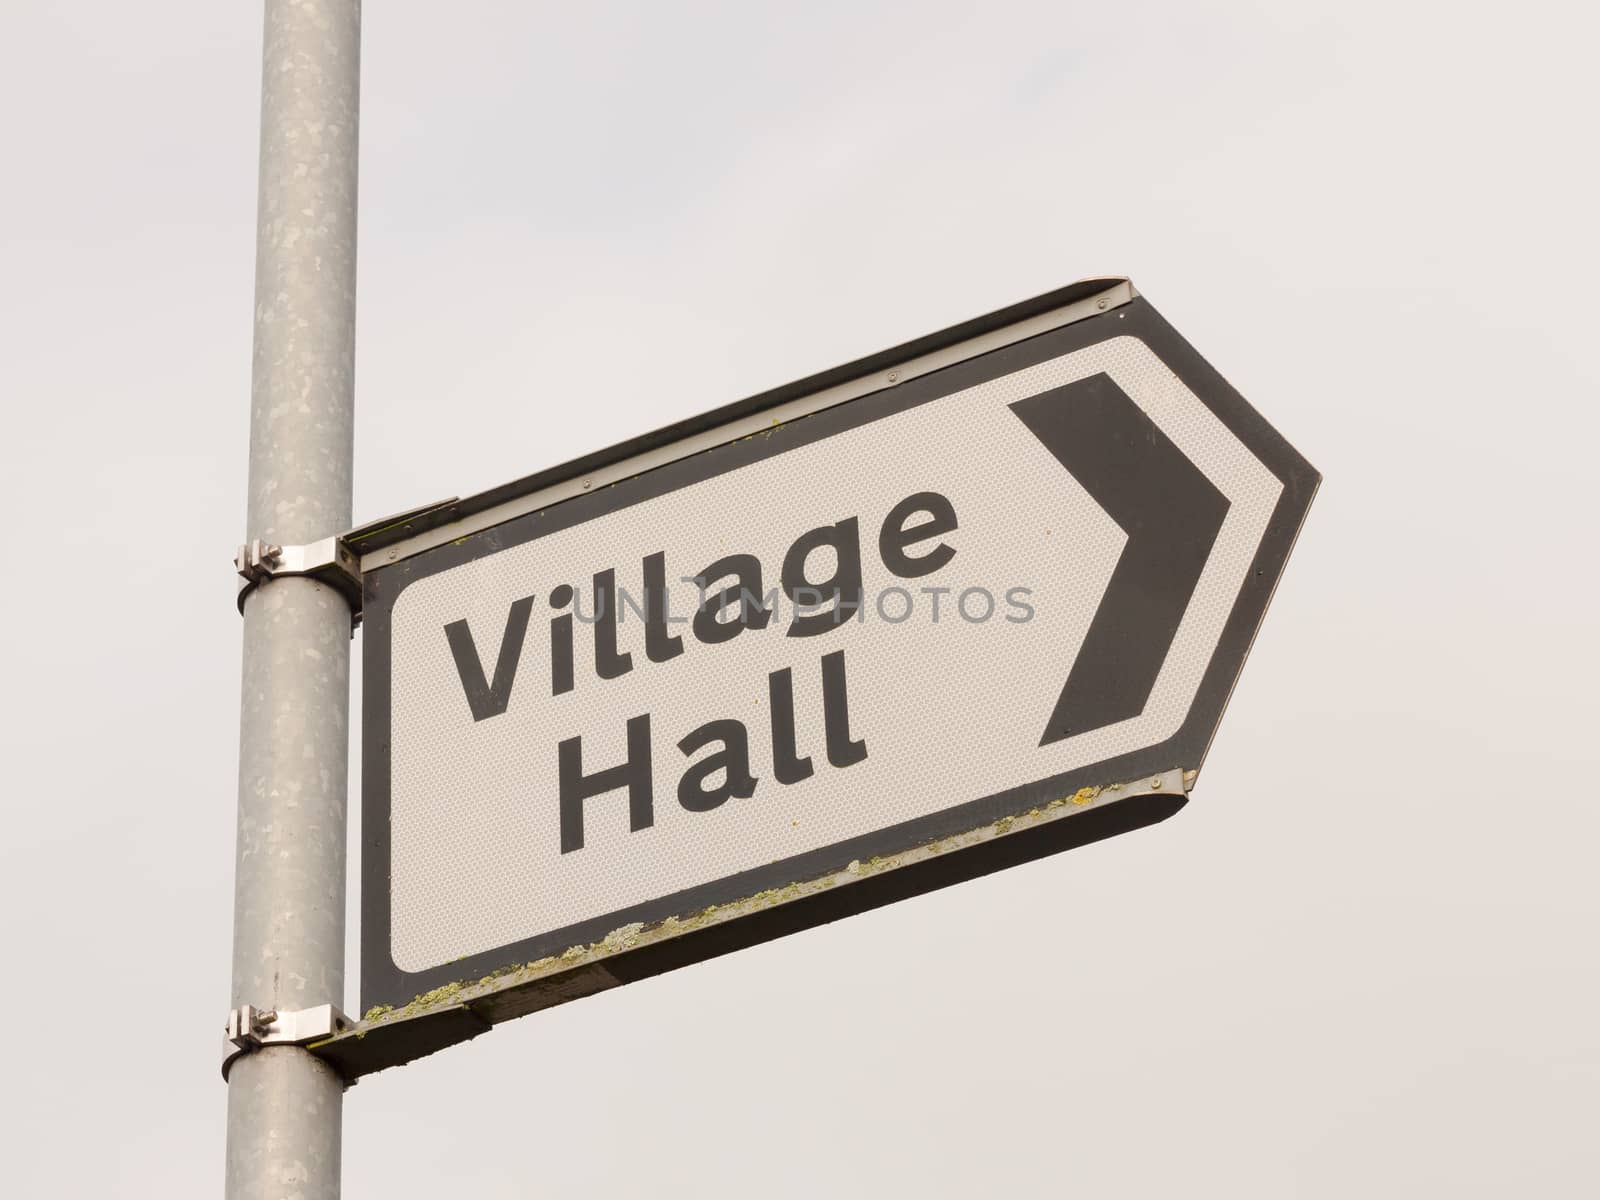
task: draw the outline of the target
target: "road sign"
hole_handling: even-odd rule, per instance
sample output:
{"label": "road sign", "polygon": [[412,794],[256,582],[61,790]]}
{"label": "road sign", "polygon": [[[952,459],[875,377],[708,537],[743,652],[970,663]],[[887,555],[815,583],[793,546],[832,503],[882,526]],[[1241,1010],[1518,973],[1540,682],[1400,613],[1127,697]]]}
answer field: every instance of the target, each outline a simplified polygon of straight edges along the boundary
{"label": "road sign", "polygon": [[356,539],[365,579],[362,1004],[407,1015],[450,1009],[469,1025],[502,1018],[1164,818],[1183,805],[1318,481],[1317,473],[1123,281],[1090,281]]}

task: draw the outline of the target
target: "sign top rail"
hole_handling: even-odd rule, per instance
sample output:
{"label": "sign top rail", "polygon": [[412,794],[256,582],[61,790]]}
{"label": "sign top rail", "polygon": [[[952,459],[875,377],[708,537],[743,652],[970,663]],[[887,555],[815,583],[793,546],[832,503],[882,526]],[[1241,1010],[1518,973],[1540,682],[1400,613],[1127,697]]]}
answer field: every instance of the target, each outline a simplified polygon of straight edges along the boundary
{"label": "sign top rail", "polygon": [[452,497],[371,521],[347,533],[343,539],[360,557],[362,571],[381,568],[468,533],[493,525],[738,436],[740,422],[749,421],[749,432],[759,432],[775,420],[786,421],[885,387],[899,384],[991,348],[1096,316],[1132,302],[1139,294],[1127,277],[1091,277],[924,336],[682,420],[467,497]]}

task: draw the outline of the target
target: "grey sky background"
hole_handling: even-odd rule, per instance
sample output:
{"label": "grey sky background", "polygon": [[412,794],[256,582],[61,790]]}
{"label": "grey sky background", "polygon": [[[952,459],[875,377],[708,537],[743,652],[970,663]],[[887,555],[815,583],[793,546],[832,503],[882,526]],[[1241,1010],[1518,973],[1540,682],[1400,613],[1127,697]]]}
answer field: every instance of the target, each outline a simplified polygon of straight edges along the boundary
{"label": "grey sky background", "polygon": [[[1086,276],[1124,273],[1327,477],[1189,808],[1167,824],[545,1013],[356,1087],[346,1098],[345,1188],[349,1196],[1103,1196],[1592,1196],[1600,1192],[1600,1006],[1596,679],[1597,197],[1593,9],[1575,4],[513,4],[369,4],[364,44],[356,511],[360,519],[483,487]],[[239,642],[229,555],[243,534],[261,12],[257,3],[8,3],[0,96],[0,397],[3,401],[5,826],[0,845],[5,1030],[0,1115],[8,1195],[209,1197],[221,1191],[225,1090],[216,1070],[228,990]]]}

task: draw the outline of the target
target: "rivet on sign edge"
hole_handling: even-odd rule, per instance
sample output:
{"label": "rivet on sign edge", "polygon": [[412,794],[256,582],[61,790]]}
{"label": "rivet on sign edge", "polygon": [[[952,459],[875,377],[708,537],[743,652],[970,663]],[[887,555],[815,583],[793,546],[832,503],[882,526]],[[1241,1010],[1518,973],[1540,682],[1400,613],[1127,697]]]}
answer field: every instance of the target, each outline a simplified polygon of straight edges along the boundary
{"label": "rivet on sign edge", "polygon": [[887,375],[888,382],[892,383],[897,382],[899,375],[899,371],[890,371]]}
{"label": "rivet on sign edge", "polygon": [[584,489],[588,489],[591,487],[592,481],[588,479],[582,480],[582,486]]}
{"label": "rivet on sign edge", "polygon": [[1151,785],[1152,789],[1157,790],[1161,789],[1162,785],[1162,780],[1159,776],[1151,779]]}
{"label": "rivet on sign edge", "polygon": [[1106,308],[1108,302],[1106,298],[1102,297],[1097,301],[1097,308],[1104,310]]}

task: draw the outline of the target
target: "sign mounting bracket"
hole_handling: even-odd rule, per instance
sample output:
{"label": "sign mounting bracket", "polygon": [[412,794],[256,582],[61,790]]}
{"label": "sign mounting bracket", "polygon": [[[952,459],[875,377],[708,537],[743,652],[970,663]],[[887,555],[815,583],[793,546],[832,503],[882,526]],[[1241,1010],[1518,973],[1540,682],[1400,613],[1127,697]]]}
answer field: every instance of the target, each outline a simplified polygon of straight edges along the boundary
{"label": "sign mounting bracket", "polygon": [[354,529],[305,545],[279,545],[257,538],[237,548],[233,562],[240,581],[236,603],[242,616],[247,595],[265,580],[282,577],[312,577],[337,589],[350,605],[355,623],[359,623],[362,610],[362,548],[371,539],[408,535],[414,530],[413,522],[428,517],[451,519],[457,499],[453,497],[376,519]]}
{"label": "sign mounting bracket", "polygon": [[354,1028],[354,1023],[336,1006],[330,1003],[299,1010],[263,1010],[251,1005],[240,1006],[228,1014],[223,1051],[222,1074],[226,1081],[233,1063],[244,1054],[268,1045],[289,1045],[302,1046],[343,1033]]}
{"label": "sign mounting bracket", "polygon": [[362,583],[359,561],[342,535],[328,537],[307,545],[278,545],[257,538],[237,548],[233,563],[240,580],[237,596],[237,606],[242,616],[247,596],[258,586],[269,579],[284,577],[310,577],[331,586],[349,602],[354,619],[358,621],[361,613]]}

